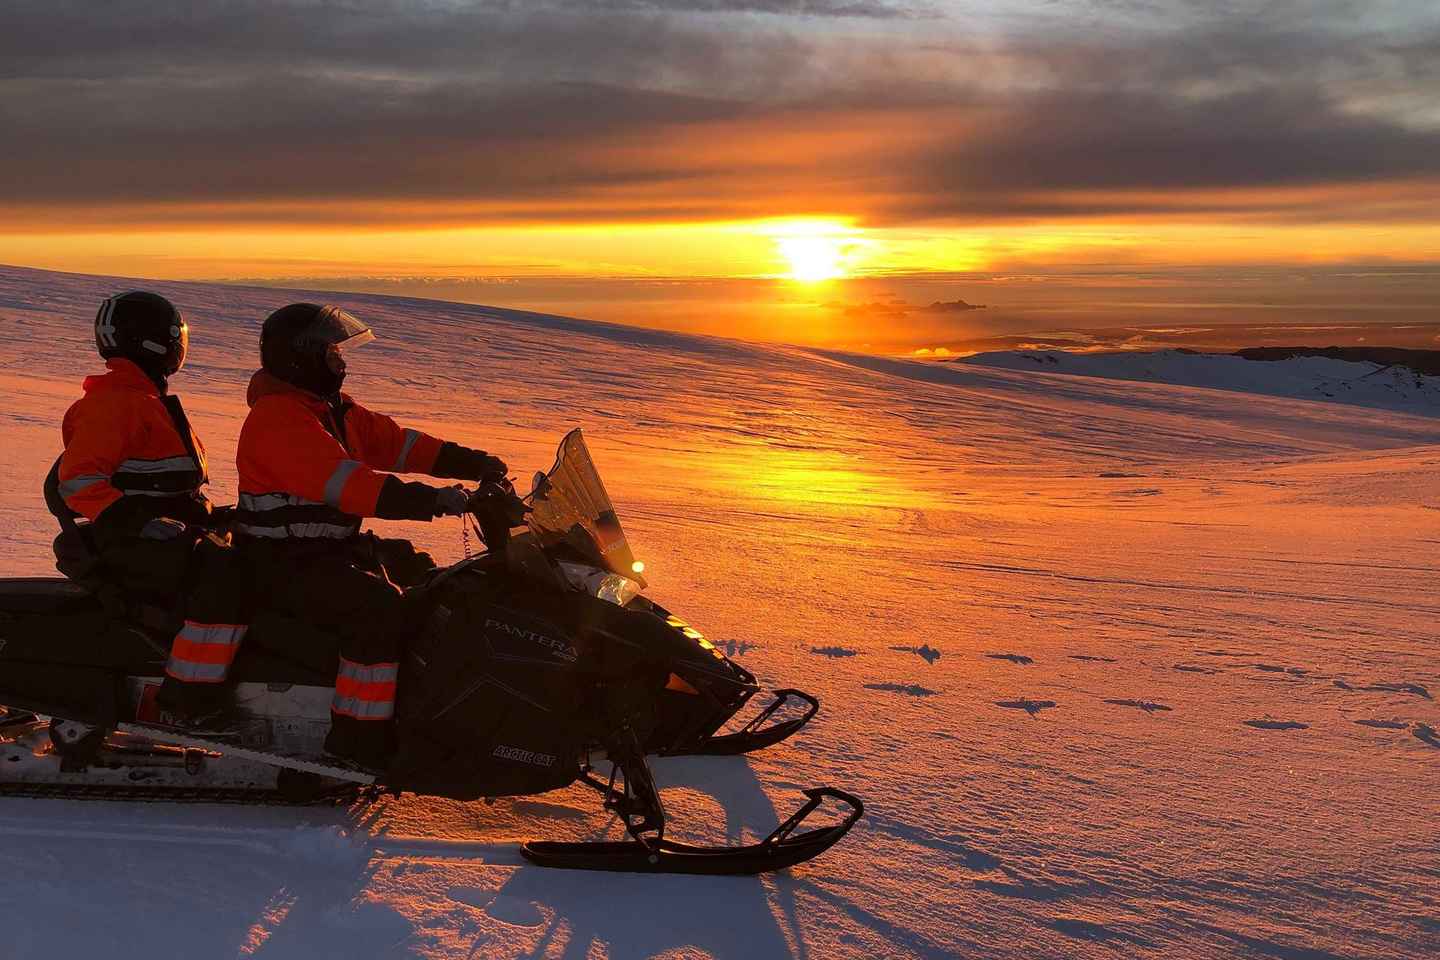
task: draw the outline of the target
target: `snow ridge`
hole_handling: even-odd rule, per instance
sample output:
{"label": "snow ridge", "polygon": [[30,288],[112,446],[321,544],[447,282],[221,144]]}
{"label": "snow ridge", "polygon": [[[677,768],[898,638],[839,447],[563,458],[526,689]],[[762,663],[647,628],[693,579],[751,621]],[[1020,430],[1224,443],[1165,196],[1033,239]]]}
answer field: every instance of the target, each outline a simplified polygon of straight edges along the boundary
{"label": "snow ridge", "polygon": [[1307,356],[1269,361],[1253,360],[1233,355],[1205,354],[1176,349],[1147,352],[1101,353],[1077,353],[1061,351],[1005,351],[977,354],[955,362],[999,369],[1020,370],[1206,388],[1354,405],[1431,416],[1440,416],[1440,377],[1426,376],[1404,366]]}

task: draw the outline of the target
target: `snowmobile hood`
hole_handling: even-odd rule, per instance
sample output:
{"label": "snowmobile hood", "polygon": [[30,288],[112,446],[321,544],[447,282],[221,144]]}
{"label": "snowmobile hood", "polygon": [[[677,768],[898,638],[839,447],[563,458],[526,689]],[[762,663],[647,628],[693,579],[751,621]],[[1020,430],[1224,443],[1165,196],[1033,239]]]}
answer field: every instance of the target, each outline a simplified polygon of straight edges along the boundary
{"label": "snowmobile hood", "polygon": [[160,389],[152,379],[133,361],[122,358],[113,358],[105,361],[109,372],[105,374],[88,376],[83,380],[82,388],[86,393],[125,390],[139,391],[151,396],[160,397]]}
{"label": "snowmobile hood", "polygon": [[[293,385],[261,369],[253,374],[247,390],[247,404],[252,408],[262,398],[273,395],[289,395],[300,401],[319,415],[323,415],[328,408],[326,401],[316,394]],[[341,393],[341,401],[346,404],[355,402],[347,393]]]}

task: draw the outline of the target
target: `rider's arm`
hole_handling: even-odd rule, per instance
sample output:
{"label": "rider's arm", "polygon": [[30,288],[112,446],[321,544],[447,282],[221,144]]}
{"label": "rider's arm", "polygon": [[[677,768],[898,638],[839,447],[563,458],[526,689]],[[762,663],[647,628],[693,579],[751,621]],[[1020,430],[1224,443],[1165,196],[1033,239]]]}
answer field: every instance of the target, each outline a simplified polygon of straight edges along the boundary
{"label": "rider's arm", "polygon": [[375,516],[382,519],[432,520],[438,513],[438,490],[423,483],[402,481],[394,476],[387,476],[377,498]]}
{"label": "rider's arm", "polygon": [[477,481],[505,473],[504,463],[480,450],[475,450],[411,429],[403,429],[387,416],[373,412],[352,401],[346,413],[347,434],[370,467],[394,473],[420,473],[439,478],[470,480]]}
{"label": "rider's arm", "polygon": [[442,445],[442,440],[416,430],[402,428],[390,417],[372,411],[351,400],[346,409],[346,433],[351,445],[370,468],[392,473],[431,473]]}
{"label": "rider's arm", "polygon": [[67,506],[91,521],[97,521],[106,511],[124,498],[122,492],[110,482],[127,450],[133,448],[139,424],[133,409],[123,402],[87,396],[73,405],[65,415],[62,430],[65,447],[58,471],[59,491]]}

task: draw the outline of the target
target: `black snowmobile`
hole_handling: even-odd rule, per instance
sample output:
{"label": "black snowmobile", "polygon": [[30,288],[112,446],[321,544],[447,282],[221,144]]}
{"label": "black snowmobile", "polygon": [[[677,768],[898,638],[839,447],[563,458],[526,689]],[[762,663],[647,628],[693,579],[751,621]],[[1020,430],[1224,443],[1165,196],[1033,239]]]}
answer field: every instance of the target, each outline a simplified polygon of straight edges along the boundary
{"label": "black snowmobile", "polygon": [[[815,697],[785,689],[738,730],[720,732],[761,691],[754,677],[681,619],[639,594],[645,582],[578,429],[563,438],[555,465],[522,501],[507,487],[483,484],[472,498],[470,519],[488,550],[436,572],[408,594],[425,626],[402,667],[397,710],[398,749],[392,766],[381,776],[339,765],[322,754],[336,662],[299,654],[317,645],[290,642],[310,626],[259,610],[232,670],[236,718],[221,734],[169,726],[154,701],[179,615],[161,603],[120,596],[102,583],[55,579],[0,579],[0,741],[0,795],[275,803],[345,802],[381,791],[418,793],[462,800],[541,793],[582,781],[622,820],[632,839],[613,842],[527,842],[524,856],[541,865],[624,871],[737,874],[782,868],[817,856],[846,834],[864,810],[859,799],[835,788],[806,789],[807,802],[760,843],[738,847],[696,847],[672,840],[646,755],[741,754],[781,742],[819,711]],[[838,823],[801,831],[800,824],[829,798],[849,808]]]}

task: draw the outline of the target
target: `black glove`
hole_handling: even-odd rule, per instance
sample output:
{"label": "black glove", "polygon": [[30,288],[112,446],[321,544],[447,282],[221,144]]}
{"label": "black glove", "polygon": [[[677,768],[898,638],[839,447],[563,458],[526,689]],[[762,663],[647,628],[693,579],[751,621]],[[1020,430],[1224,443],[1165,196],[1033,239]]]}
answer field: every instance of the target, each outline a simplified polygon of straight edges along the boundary
{"label": "black glove", "polygon": [[439,488],[435,490],[434,516],[464,516],[470,500],[470,494],[464,487],[457,485],[450,487]]}
{"label": "black glove", "polygon": [[483,451],[468,448],[445,441],[437,455],[432,473],[435,477],[478,481],[503,479],[508,472],[508,467],[504,461]]}
{"label": "black glove", "polygon": [[509,467],[504,461],[497,457],[487,455],[483,457],[484,463],[483,470],[479,479],[483,481],[504,481],[507,477]]}
{"label": "black glove", "polygon": [[157,517],[146,522],[140,530],[140,538],[158,541],[168,541],[173,540],[185,534],[187,529],[185,524],[180,521],[163,517]]}

